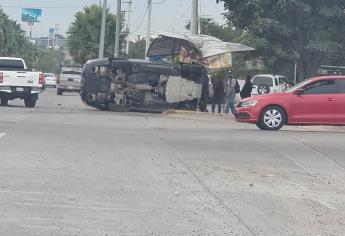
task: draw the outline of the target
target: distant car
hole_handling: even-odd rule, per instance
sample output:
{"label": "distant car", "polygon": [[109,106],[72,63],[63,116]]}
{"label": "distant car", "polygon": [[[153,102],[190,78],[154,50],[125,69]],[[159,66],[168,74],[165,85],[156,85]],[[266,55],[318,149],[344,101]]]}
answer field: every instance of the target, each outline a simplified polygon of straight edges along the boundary
{"label": "distant car", "polygon": [[67,68],[63,68],[61,73],[57,82],[57,95],[62,95],[64,91],[65,92],[67,91],[70,92],[80,92],[81,86],[81,76],[82,68],[74,67],[65,67]]}
{"label": "distant car", "polygon": [[345,126],[345,76],[325,76],[321,77],[316,77],[305,81],[283,92],[272,94],[261,95],[241,100],[236,109],[235,116],[237,121],[256,124],[260,129],[267,130],[278,130],[285,125],[334,125]]}
{"label": "distant car", "polygon": [[45,87],[53,87],[55,88],[57,84],[57,82],[56,75],[52,73],[44,73],[45,79]]}
{"label": "distant car", "polygon": [[288,85],[290,83],[285,76],[279,75],[265,74],[261,74],[263,75],[255,75],[252,79],[253,88],[252,91],[252,95],[258,95],[271,93],[275,93],[284,91],[287,87],[287,83]]}

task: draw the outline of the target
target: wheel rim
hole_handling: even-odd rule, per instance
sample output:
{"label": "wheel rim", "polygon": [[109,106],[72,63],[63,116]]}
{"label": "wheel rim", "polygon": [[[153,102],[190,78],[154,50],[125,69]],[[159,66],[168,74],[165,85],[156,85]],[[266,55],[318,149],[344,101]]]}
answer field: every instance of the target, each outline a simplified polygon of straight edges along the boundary
{"label": "wheel rim", "polygon": [[262,94],[266,94],[267,92],[267,88],[262,86],[259,88],[259,93]]}
{"label": "wheel rim", "polygon": [[274,109],[271,109],[267,111],[266,112],[264,115],[264,121],[265,125],[271,128],[276,128],[280,126],[282,122],[282,115],[278,110]]}

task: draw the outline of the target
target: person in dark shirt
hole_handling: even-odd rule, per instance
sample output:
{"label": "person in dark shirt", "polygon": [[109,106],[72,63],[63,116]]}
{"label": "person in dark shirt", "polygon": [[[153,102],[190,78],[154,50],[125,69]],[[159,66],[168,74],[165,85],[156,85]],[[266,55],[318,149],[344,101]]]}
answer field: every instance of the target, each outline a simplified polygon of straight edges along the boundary
{"label": "person in dark shirt", "polygon": [[221,110],[224,93],[224,84],[222,80],[217,76],[218,77],[212,77],[213,92],[212,105],[212,113],[216,112],[215,111],[216,105],[218,105],[218,113],[221,113]]}
{"label": "person in dark shirt", "polygon": [[251,96],[253,85],[251,81],[251,76],[249,75],[247,75],[245,83],[240,93],[240,95],[242,99],[246,98],[251,97]]}

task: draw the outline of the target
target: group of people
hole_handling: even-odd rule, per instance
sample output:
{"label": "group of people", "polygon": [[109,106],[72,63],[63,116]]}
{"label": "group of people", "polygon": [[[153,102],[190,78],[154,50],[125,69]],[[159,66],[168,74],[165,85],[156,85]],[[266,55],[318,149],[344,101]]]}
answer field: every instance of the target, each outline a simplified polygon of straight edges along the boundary
{"label": "group of people", "polygon": [[218,113],[222,113],[222,109],[223,101],[225,104],[224,113],[229,114],[230,110],[233,115],[235,111],[235,106],[236,96],[239,92],[241,98],[243,99],[251,96],[253,86],[251,80],[251,76],[247,75],[243,88],[241,90],[239,84],[237,80],[233,75],[231,70],[227,72],[227,78],[223,79],[218,75],[214,75],[210,76],[211,78],[211,82],[213,87],[212,108],[212,113],[214,113],[217,105],[218,107]]}

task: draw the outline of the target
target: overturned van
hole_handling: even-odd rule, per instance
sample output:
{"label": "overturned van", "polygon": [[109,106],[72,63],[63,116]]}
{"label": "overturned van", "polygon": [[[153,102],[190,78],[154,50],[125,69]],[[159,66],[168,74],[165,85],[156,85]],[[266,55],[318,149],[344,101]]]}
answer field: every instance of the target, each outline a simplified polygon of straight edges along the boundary
{"label": "overturned van", "polygon": [[178,64],[159,62],[153,62],[141,60],[126,60],[110,58],[103,59],[89,60],[84,66],[82,74],[81,93],[82,100],[88,105],[102,110],[125,111],[136,111],[161,112],[170,108],[177,108],[191,110],[196,110],[199,101],[207,98],[207,94],[203,95],[203,84],[207,83],[207,72],[203,66],[196,64]]}

